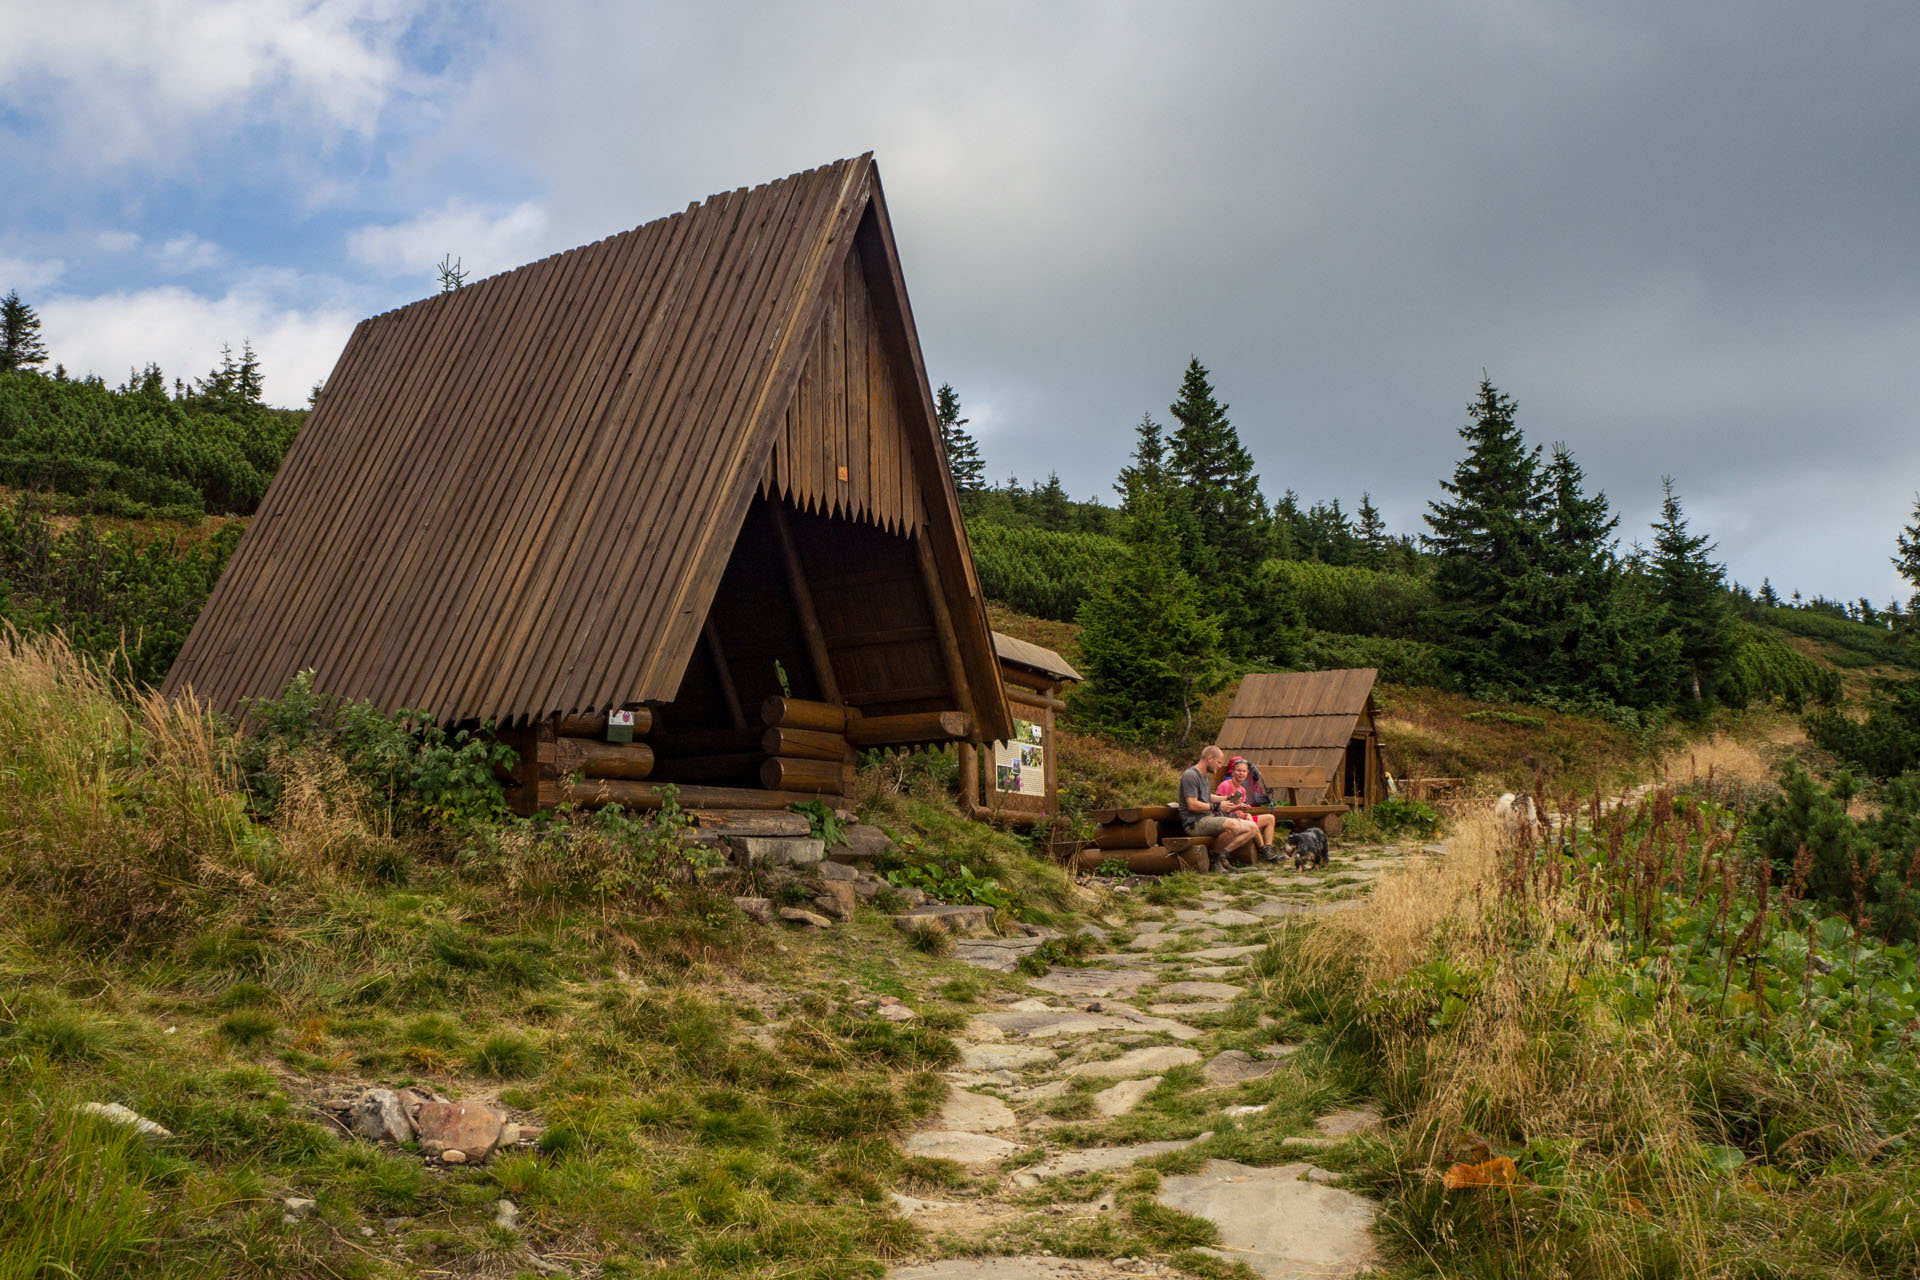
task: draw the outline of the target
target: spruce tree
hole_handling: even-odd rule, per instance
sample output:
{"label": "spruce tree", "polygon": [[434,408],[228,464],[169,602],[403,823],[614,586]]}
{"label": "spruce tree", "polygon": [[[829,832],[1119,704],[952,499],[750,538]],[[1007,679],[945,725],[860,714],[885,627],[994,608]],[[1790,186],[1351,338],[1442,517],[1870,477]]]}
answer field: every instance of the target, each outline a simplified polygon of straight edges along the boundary
{"label": "spruce tree", "polygon": [[49,357],[41,338],[41,322],[35,311],[20,298],[16,289],[0,300],[0,372],[26,372],[44,364]]}
{"label": "spruce tree", "polygon": [[984,489],[984,463],[975,440],[964,428],[969,420],[960,416],[960,401],[951,384],[943,383],[936,396],[936,420],[949,469],[965,506],[968,498]]}
{"label": "spruce tree", "polygon": [[1780,606],[1781,602],[1775,590],[1771,587],[1770,578],[1763,577],[1763,582],[1757,597],[1759,604],[1771,608]]}
{"label": "spruce tree", "polygon": [[1169,410],[1177,424],[1169,441],[1169,469],[1178,487],[1171,514],[1180,531],[1186,566],[1196,581],[1208,611],[1221,614],[1228,651],[1241,656],[1262,652],[1260,604],[1250,588],[1270,549],[1268,514],[1252,459],[1214,393],[1207,368],[1191,357],[1176,401]]}
{"label": "spruce tree", "polygon": [[1363,491],[1353,533],[1356,541],[1355,563],[1378,571],[1387,567],[1391,542],[1382,516],[1370,501],[1370,494]]}
{"label": "spruce tree", "polygon": [[1057,472],[1050,472],[1045,483],[1035,482],[1032,498],[1036,523],[1042,528],[1053,531],[1069,530],[1074,522],[1070,499],[1063,486]]}
{"label": "spruce tree", "polygon": [[1434,558],[1433,587],[1437,602],[1430,620],[1434,632],[1447,637],[1448,661],[1470,692],[1499,694],[1525,687],[1551,647],[1541,628],[1541,611],[1551,596],[1543,567],[1547,496],[1541,473],[1539,447],[1528,448],[1515,421],[1516,403],[1483,377],[1477,398],[1468,406],[1469,422],[1459,432],[1468,445],[1467,455],[1456,467],[1452,480],[1440,482],[1448,500],[1429,503],[1426,521],[1432,531],[1422,539]]}
{"label": "spruce tree", "polygon": [[1914,591],[1906,610],[1909,619],[1920,612],[1920,494],[1916,494],[1913,521],[1902,528],[1896,536],[1897,555],[1892,559],[1892,564],[1904,579],[1913,587]]}
{"label": "spruce tree", "polygon": [[1121,499],[1120,508],[1123,515],[1130,518],[1140,515],[1149,499],[1163,509],[1168,505],[1170,478],[1164,429],[1146,413],[1135,429],[1136,443],[1130,464],[1122,468],[1114,488]]}
{"label": "spruce tree", "polygon": [[1679,667],[1677,695],[1698,703],[1712,688],[1714,679],[1733,652],[1737,638],[1726,594],[1723,566],[1710,559],[1715,547],[1707,535],[1690,533],[1670,477],[1662,477],[1663,500],[1660,518],[1653,527],[1655,537],[1650,571],[1665,630],[1677,638]]}
{"label": "spruce tree", "polygon": [[1225,684],[1226,672],[1218,617],[1204,611],[1196,585],[1178,563],[1178,543],[1163,493],[1138,483],[1129,490],[1124,556],[1080,607],[1079,661],[1086,679],[1071,695],[1073,712],[1080,728],[1132,742],[1157,745],[1174,738],[1185,745],[1199,701]]}

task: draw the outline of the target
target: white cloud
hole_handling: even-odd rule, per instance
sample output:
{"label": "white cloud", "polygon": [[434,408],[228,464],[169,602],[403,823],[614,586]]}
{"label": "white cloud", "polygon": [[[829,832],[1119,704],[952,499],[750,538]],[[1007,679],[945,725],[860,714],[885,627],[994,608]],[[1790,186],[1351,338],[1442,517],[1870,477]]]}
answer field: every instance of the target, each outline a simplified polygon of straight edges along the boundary
{"label": "white cloud", "polygon": [[132,251],[142,243],[142,238],[138,233],[127,230],[109,230],[98,233],[94,239],[94,245],[100,252],[110,254],[120,254]]}
{"label": "white cloud", "polygon": [[65,0],[0,0],[0,101],[31,115],[46,113],[67,163],[109,168],[131,161],[162,165],[204,149],[209,129],[238,132],[271,117],[330,134],[369,135],[406,75],[396,48],[414,15],[406,0]]}
{"label": "white cloud", "polygon": [[334,302],[305,307],[287,301],[272,281],[253,280],[236,286],[220,297],[208,297],[174,285],[87,297],[54,295],[38,308],[51,357],[75,376],[98,375],[111,384],[121,383],[131,371],[156,361],[169,379],[201,376],[217,364],[223,343],[237,351],[249,340],[261,359],[267,402],[287,406],[303,406],[313,384],[327,377],[359,316]]}
{"label": "white cloud", "polygon": [[13,289],[29,293],[51,286],[65,273],[65,263],[58,259],[34,259],[0,256],[0,294]]}
{"label": "white cloud", "polygon": [[450,252],[469,274],[470,280],[522,265],[554,247],[546,243],[549,218],[541,206],[528,201],[509,209],[489,208],[454,199],[439,210],[399,224],[364,227],[348,236],[348,254],[358,263],[393,276],[417,277],[430,284],[433,265]]}
{"label": "white cloud", "polygon": [[163,270],[178,274],[204,269],[216,264],[221,258],[219,247],[189,232],[169,239],[162,244],[156,255]]}

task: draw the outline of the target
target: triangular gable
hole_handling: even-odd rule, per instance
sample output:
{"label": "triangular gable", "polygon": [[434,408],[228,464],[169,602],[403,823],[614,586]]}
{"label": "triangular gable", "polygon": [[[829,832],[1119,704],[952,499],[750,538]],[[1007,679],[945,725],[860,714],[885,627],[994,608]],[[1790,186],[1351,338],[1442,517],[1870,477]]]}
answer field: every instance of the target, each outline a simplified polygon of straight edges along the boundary
{"label": "triangular gable", "polygon": [[489,719],[504,723],[674,696],[750,502],[763,479],[836,295],[844,330],[849,271],[863,278],[913,484],[897,509],[922,530],[937,569],[984,734],[1008,731],[983,608],[945,462],[876,171],[867,156],[697,204],[684,213],[361,323],[164,685],[170,693],[189,688],[230,714],[249,696],[275,696],[299,670],[314,669],[319,689],[390,708],[419,707],[443,722]]}

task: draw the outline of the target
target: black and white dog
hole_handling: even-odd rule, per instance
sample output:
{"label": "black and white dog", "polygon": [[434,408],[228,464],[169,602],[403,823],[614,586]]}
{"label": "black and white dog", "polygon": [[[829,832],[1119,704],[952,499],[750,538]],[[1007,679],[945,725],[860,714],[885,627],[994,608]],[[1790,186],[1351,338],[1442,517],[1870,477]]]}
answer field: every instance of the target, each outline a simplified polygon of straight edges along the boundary
{"label": "black and white dog", "polygon": [[1296,871],[1310,867],[1322,867],[1328,863],[1328,847],[1325,832],[1316,828],[1308,828],[1301,831],[1290,833],[1286,838],[1286,843],[1293,856]]}

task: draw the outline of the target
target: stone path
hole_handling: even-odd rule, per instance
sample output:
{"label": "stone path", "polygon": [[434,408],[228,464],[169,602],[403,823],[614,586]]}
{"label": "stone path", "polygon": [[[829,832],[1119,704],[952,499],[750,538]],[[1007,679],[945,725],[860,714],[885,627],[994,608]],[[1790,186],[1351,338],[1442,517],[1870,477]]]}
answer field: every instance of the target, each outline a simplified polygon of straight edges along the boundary
{"label": "stone path", "polygon": [[[959,1034],[964,1059],[947,1077],[952,1091],[938,1114],[902,1145],[910,1154],[954,1161],[960,1172],[934,1200],[895,1195],[900,1212],[926,1229],[926,1255],[892,1268],[889,1280],[1095,1280],[1180,1273],[1164,1255],[1081,1260],[1054,1256],[1037,1243],[1115,1211],[1132,1166],[1195,1148],[1178,1172],[1163,1172],[1154,1196],[1162,1205],[1214,1222],[1220,1243],[1203,1251],[1247,1266],[1267,1280],[1353,1276],[1374,1263],[1374,1202],[1339,1186],[1339,1177],[1311,1161],[1380,1125],[1377,1112],[1348,1108],[1310,1117],[1285,1103],[1306,1081],[1290,1059],[1298,1046],[1277,1041],[1267,1019],[1262,979],[1249,965],[1289,916],[1357,907],[1379,873],[1430,853],[1417,849],[1336,849],[1328,867],[1309,873],[1267,869],[1208,879],[1200,899],[1160,908],[1133,898],[1144,911],[1136,920],[1106,920],[1114,937],[1082,967],[1059,967],[983,1003]],[[1011,975],[1040,938],[968,939],[955,953],[966,964]],[[1289,1162],[1260,1167],[1221,1157],[1248,1135]]]}

